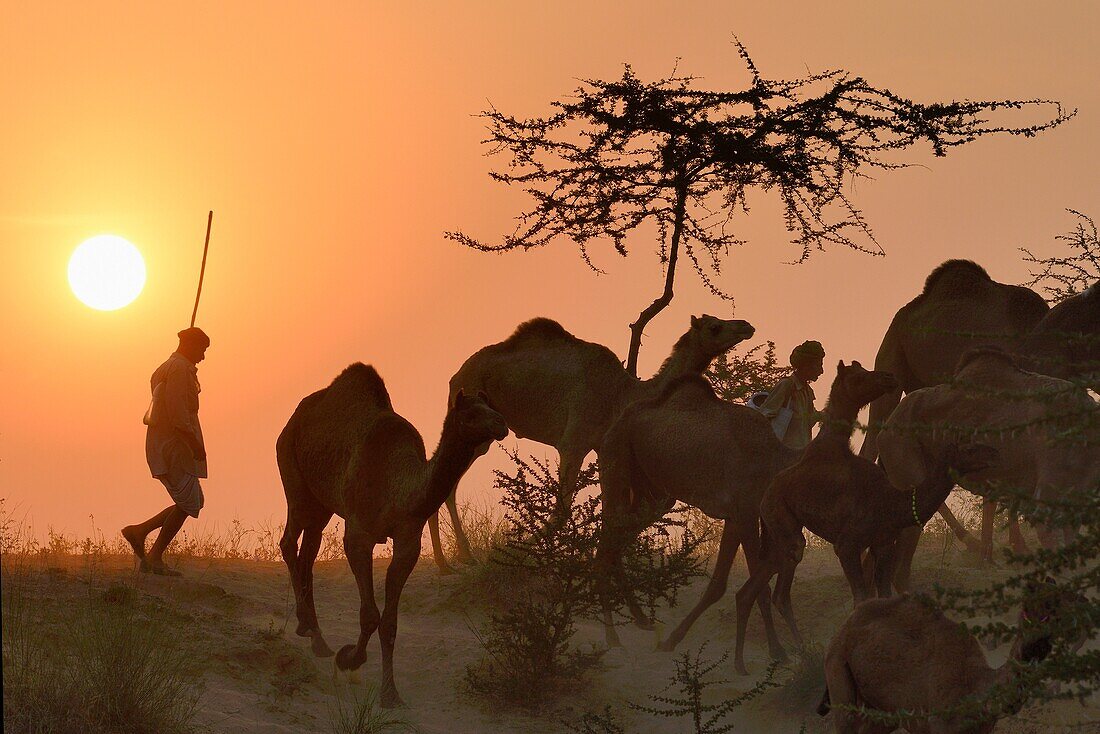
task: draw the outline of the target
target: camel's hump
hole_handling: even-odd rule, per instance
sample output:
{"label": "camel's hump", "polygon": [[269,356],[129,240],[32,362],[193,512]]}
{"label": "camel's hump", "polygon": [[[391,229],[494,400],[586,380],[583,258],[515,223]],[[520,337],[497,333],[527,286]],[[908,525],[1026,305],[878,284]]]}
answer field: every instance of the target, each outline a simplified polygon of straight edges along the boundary
{"label": "camel's hump", "polygon": [[544,317],[537,317],[521,323],[507,341],[512,341],[531,337],[540,338],[559,338],[574,339],[575,337],[566,330],[557,321]]}
{"label": "camel's hump", "polygon": [[976,283],[986,284],[994,282],[985,269],[971,260],[953,259],[944,262],[933,270],[926,279],[922,294],[928,294],[938,285],[942,284],[953,290],[969,287]]}
{"label": "camel's hump", "polygon": [[330,385],[330,389],[334,388],[339,392],[345,392],[368,396],[375,404],[392,410],[392,404],[386,387],[382,378],[374,367],[357,362],[350,365],[341,372]]}

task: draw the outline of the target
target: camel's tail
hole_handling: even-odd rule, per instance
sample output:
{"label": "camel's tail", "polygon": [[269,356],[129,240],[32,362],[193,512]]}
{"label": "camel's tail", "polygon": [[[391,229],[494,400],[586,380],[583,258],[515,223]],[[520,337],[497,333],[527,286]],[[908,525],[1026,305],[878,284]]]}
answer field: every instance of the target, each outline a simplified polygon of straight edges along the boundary
{"label": "camel's tail", "polygon": [[817,708],[818,715],[824,717],[831,711],[829,691],[827,687],[826,687],[821,700]]}

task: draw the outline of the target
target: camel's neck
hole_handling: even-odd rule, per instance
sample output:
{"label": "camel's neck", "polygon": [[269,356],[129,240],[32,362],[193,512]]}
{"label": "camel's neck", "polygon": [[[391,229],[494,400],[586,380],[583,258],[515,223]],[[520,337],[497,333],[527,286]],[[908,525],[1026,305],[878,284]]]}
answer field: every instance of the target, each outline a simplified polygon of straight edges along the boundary
{"label": "camel's neck", "polygon": [[647,382],[660,387],[679,377],[690,374],[701,375],[705,372],[713,358],[711,354],[702,352],[688,340],[682,339],[674,347],[672,352],[655,375]]}
{"label": "camel's neck", "polygon": [[859,410],[862,406],[831,396],[823,412],[822,427],[815,440],[829,442],[841,442],[845,445],[849,445],[851,437],[854,431]]}
{"label": "camel's neck", "polygon": [[471,447],[466,446],[447,430],[446,425],[437,448],[425,468],[424,480],[421,490],[420,502],[415,503],[430,515],[438,509],[454,489],[475,458],[475,453]]}

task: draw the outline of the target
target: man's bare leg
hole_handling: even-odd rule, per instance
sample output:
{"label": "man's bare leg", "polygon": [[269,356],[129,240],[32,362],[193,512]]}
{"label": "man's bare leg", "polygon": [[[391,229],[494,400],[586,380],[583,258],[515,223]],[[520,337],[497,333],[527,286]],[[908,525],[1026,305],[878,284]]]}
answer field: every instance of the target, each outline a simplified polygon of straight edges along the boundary
{"label": "man's bare leg", "polygon": [[187,517],[187,513],[178,507],[174,505],[165,511],[166,515],[162,522],[160,531],[157,538],[147,556],[147,563],[152,572],[161,575],[177,576],[181,574],[177,571],[168,568],[163,562],[163,553],[179,531]]}
{"label": "man's bare leg", "polygon": [[152,531],[163,526],[165,521],[175,507],[174,503],[143,523],[127,526],[122,529],[121,533],[131,546],[135,555],[142,563],[142,570],[147,570],[147,565],[145,549],[145,540]]}

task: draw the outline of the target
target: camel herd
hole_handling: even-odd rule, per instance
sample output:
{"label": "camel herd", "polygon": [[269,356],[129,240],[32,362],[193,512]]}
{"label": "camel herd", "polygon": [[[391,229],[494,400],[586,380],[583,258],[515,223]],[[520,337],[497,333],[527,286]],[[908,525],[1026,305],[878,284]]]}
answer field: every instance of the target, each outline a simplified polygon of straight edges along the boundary
{"label": "camel herd", "polygon": [[[429,460],[419,432],[394,412],[386,387],[374,369],[357,363],[301,402],[277,441],[277,456],[289,508],[281,546],[297,599],[298,634],[310,637],[316,655],[333,655],[320,632],[312,594],[312,569],[324,527],[335,513],[346,520],[344,547],[361,595],[360,639],[337,653],[338,668],[357,669],[377,628],[383,651],[383,704],[400,702],[392,673],[398,598],[419,556],[424,525],[428,524],[439,570],[451,571],[439,542],[437,512],[447,502],[461,559],[470,552],[456,509],[455,488],[470,464],[510,431],[558,449],[562,511],[569,507],[584,458],[593,450],[599,459],[603,514],[598,553],[607,644],[620,644],[610,615],[613,583],[640,627],[653,625],[623,586],[622,557],[634,538],[680,500],[725,523],[717,559],[704,595],[661,646],[675,648],[703,612],[724,594],[737,548],[743,548],[750,575],[736,595],[737,633],[736,668],[744,673],[744,636],[751,606],[760,608],[772,657],[785,656],[770,613],[773,601],[799,640],[789,593],[805,544],[804,527],[833,543],[858,608],[828,648],[826,671],[831,706],[866,704],[885,711],[929,709],[883,670],[893,664],[912,683],[936,674],[937,656],[920,654],[921,646],[940,649],[960,628],[906,596],[865,601],[874,589],[881,598],[908,587],[908,570],[920,531],[957,482],[976,493],[996,482],[1044,499],[1094,489],[1100,484],[1099,436],[1088,435],[1071,445],[1059,440],[1059,415],[1094,415],[1099,408],[1081,384],[1100,385],[1100,283],[1049,310],[1041,297],[1026,288],[995,283],[976,263],[952,260],[932,271],[921,294],[899,311],[882,342],[873,371],[840,362],[820,431],[802,455],[785,448],[758,410],[719,399],[703,375],[711,361],[755,333],[747,322],[695,316],[654,378],[638,381],[608,348],[578,339],[556,322],[541,317],[520,325],[511,337],[474,353],[451,378],[449,406],[438,448]],[[394,556],[386,575],[384,612],[377,610],[372,581],[372,548],[393,538]],[[849,446],[859,411],[870,403],[872,427],[858,456]],[[843,707],[835,719],[838,731],[879,731]],[[956,646],[965,664],[988,670],[974,640],[959,639]],[[1075,529],[1038,527],[1040,541],[1050,548]],[[1041,657],[1033,640],[1019,657]],[[1000,676],[996,671],[973,676],[974,681]],[[779,574],[773,598],[769,581]]]}

